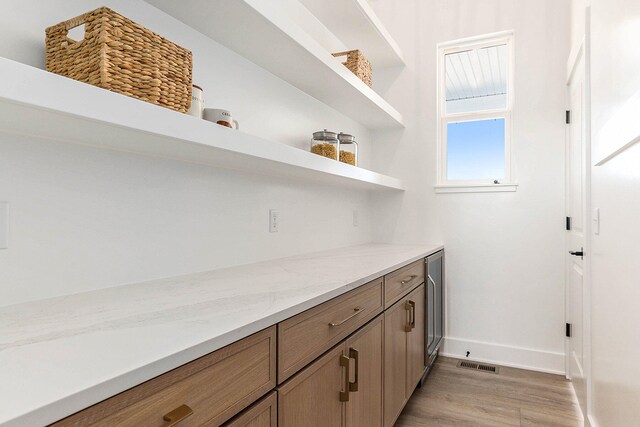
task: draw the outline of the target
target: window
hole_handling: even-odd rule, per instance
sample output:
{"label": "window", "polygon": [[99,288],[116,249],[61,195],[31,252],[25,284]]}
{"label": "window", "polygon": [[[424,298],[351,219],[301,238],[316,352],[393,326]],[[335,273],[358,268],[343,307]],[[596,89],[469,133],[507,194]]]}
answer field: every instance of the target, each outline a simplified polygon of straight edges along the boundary
{"label": "window", "polygon": [[516,185],[512,180],[510,163],[511,145],[511,113],[513,101],[513,65],[513,32],[497,34],[441,44],[438,50],[438,117],[439,121],[438,144],[438,180],[436,192],[506,191],[515,191]]}

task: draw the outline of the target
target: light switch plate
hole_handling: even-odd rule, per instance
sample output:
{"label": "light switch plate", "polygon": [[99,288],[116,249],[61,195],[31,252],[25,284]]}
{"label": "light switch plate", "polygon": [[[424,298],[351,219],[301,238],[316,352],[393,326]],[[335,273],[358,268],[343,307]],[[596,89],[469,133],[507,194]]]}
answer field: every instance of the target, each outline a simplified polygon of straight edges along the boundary
{"label": "light switch plate", "polygon": [[279,210],[271,209],[269,212],[269,231],[270,233],[274,233],[278,232],[279,228],[280,218]]}
{"label": "light switch plate", "polygon": [[599,208],[595,208],[593,212],[593,218],[592,216],[593,224],[593,230],[595,235],[599,235],[600,233],[600,213]]}
{"label": "light switch plate", "polygon": [[358,210],[353,210],[353,225],[354,227],[358,227],[359,220],[358,215]]}
{"label": "light switch plate", "polygon": [[0,202],[0,249],[8,249],[9,233],[9,221],[8,202]]}

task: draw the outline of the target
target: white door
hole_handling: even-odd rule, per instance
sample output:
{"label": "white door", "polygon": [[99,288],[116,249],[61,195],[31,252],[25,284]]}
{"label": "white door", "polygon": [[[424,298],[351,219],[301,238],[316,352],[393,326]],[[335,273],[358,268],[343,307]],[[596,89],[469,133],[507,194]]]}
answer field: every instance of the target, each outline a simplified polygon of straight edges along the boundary
{"label": "white door", "polygon": [[584,258],[579,254],[585,246],[586,186],[586,160],[585,105],[585,89],[584,56],[580,55],[576,62],[572,76],[569,81],[568,90],[570,105],[570,122],[567,135],[566,168],[566,207],[567,215],[570,219],[570,229],[566,234],[566,318],[567,323],[571,324],[571,337],[567,338],[566,353],[566,359],[567,377],[571,379],[583,413],[586,413],[586,380],[584,359],[585,355],[585,326],[583,304],[585,298],[584,279]]}

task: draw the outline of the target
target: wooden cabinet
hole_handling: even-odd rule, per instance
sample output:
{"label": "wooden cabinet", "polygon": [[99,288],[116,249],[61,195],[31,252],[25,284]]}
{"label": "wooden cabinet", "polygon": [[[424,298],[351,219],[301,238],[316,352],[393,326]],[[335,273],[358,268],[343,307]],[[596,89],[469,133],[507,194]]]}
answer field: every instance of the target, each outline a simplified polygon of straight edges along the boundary
{"label": "wooden cabinet", "polygon": [[436,352],[442,338],[442,252],[428,258],[428,271],[425,275],[425,260],[417,261],[255,334],[173,370],[55,423],[54,426],[161,426],[172,423],[180,426],[233,427],[391,427],[422,377],[431,352]]}
{"label": "wooden cabinet", "polygon": [[344,411],[344,396],[349,394],[346,374],[349,364],[349,359],[344,353],[344,345],[339,345],[300,372],[284,384],[278,387],[278,427],[323,427],[332,426],[339,427],[343,425]]}
{"label": "wooden cabinet", "polygon": [[388,274],[384,277],[385,291],[385,308],[389,307],[405,295],[416,286],[424,282],[425,278],[425,268],[424,259],[419,260]]}
{"label": "wooden cabinet", "polygon": [[212,426],[220,425],[275,387],[276,331],[274,326],[193,361],[53,424],[57,426],[164,426],[168,421],[183,419],[180,423],[180,427],[199,426],[206,423]]}
{"label": "wooden cabinet", "polygon": [[406,395],[408,400],[421,378],[425,369],[425,285],[421,285],[406,297],[412,308],[412,323],[411,330],[407,334],[407,384]]}
{"label": "wooden cabinet", "polygon": [[[225,427],[277,427],[277,393],[273,391],[265,397],[248,408],[232,420],[225,424]],[[214,427],[208,424],[204,427]]]}
{"label": "wooden cabinet", "polygon": [[388,427],[393,425],[421,377],[424,370],[424,324],[425,288],[424,283],[385,311],[384,356],[384,426]]}
{"label": "wooden cabinet", "polygon": [[351,391],[348,402],[346,402],[346,427],[381,427],[383,420],[382,416],[383,410],[383,352],[384,330],[384,317],[380,316],[355,334],[346,341],[346,351],[348,356],[353,359],[353,381],[350,385]]}
{"label": "wooden cabinet", "polygon": [[406,328],[409,322],[409,310],[406,297],[385,311],[384,359],[384,426],[392,426],[407,400],[406,392],[407,358],[406,347],[407,335]]}
{"label": "wooden cabinet", "polygon": [[278,383],[282,382],[298,371],[333,346],[337,344],[383,311],[383,282],[381,278],[290,318],[278,324]]}
{"label": "wooden cabinet", "polygon": [[383,316],[379,316],[347,340],[341,343],[319,359],[300,372],[278,388],[278,413],[279,427],[319,426],[376,427],[382,425]]}

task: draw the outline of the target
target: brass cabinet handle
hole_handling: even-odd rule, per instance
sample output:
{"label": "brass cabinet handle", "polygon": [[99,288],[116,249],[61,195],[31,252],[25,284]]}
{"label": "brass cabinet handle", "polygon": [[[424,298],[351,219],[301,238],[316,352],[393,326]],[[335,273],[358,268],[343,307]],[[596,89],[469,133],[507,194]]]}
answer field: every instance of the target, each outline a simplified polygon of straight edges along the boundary
{"label": "brass cabinet handle", "polygon": [[416,303],[413,301],[409,301],[410,304],[412,308],[412,320],[411,325],[412,329],[415,329],[416,325]]}
{"label": "brass cabinet handle", "polygon": [[409,310],[410,319],[409,323],[405,326],[405,332],[410,332],[411,330],[415,328],[415,302],[410,300],[405,302],[405,308],[408,312]]}
{"label": "brass cabinet handle", "polygon": [[360,313],[363,309],[362,307],[357,307],[355,308],[354,309],[354,313],[349,316],[341,321],[337,322],[333,322],[329,323],[329,326],[334,327],[340,326],[346,322]]}
{"label": "brass cabinet handle", "polygon": [[340,402],[349,402],[349,389],[350,383],[349,385],[350,375],[350,358],[344,355],[340,355],[340,366],[345,367],[346,371],[345,380],[345,385],[344,390],[340,391]]}
{"label": "brass cabinet handle", "polygon": [[358,350],[353,348],[349,348],[349,358],[350,358],[354,359],[355,363],[355,380],[353,383],[349,382],[349,391],[352,392],[357,392],[359,387],[359,352]]}
{"label": "brass cabinet handle", "polygon": [[412,275],[407,277],[400,282],[402,286],[409,283],[414,280],[414,279],[418,277],[417,275]]}
{"label": "brass cabinet handle", "polygon": [[167,422],[161,427],[171,427],[176,425],[182,421],[186,418],[193,414],[193,411],[188,405],[184,404],[164,415],[163,420]]}
{"label": "brass cabinet handle", "polygon": [[405,326],[405,332],[410,332],[411,330],[411,306],[409,302],[410,301],[405,301],[405,310],[409,312],[409,320],[407,324]]}

